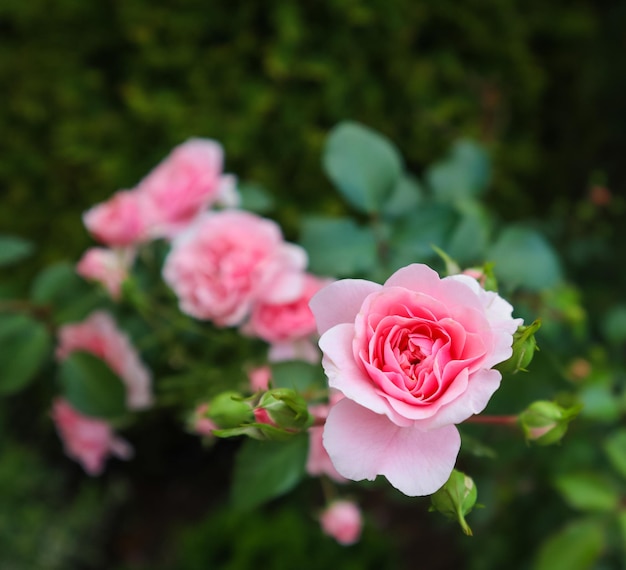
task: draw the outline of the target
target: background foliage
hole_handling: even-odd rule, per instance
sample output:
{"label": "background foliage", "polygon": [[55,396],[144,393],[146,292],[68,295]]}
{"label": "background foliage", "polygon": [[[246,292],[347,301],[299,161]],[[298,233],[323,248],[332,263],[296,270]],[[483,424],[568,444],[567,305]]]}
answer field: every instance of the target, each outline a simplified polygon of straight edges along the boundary
{"label": "background foliage", "polygon": [[[593,442],[618,450],[623,407],[623,350],[626,339],[623,200],[625,131],[623,32],[626,2],[478,0],[424,2],[336,0],[305,3],[283,1],[85,2],[74,0],[6,0],[0,4],[0,130],[0,232],[21,235],[37,242],[37,253],[0,282],[1,291],[20,291],[42,262],[74,261],[91,241],[77,222],[83,210],[120,188],[130,188],[175,145],[191,136],[208,136],[224,143],[228,170],[267,188],[275,199],[270,214],[281,223],[290,239],[311,239],[322,216],[344,214],[350,207],[339,201],[322,167],[323,145],[329,130],[342,120],[355,119],[385,134],[400,149],[408,170],[426,177],[428,165],[446,158],[455,141],[467,137],[480,141],[492,153],[493,177],[484,200],[499,219],[534,227],[556,247],[572,287],[526,299],[530,316],[541,306],[557,324],[541,332],[544,349],[533,365],[533,375],[545,379],[546,393],[553,389],[580,390],[587,416],[559,451],[511,448],[507,435],[486,435],[509,468],[498,480],[477,480],[485,510],[476,512],[475,537],[471,543],[423,513],[425,506],[372,490],[373,528],[395,537],[392,545],[379,538],[364,541],[362,557],[379,567],[384,552],[390,568],[412,563],[406,545],[456,544],[452,551],[428,561],[427,568],[461,568],[495,568],[516,560],[519,568],[529,568],[544,539],[563,529],[594,554],[621,533],[617,519],[605,523],[623,495],[623,464]],[[84,482],[78,469],[64,459],[47,417],[29,418],[28,410],[50,399],[52,388],[36,387],[4,400],[0,409],[1,438],[0,469],[22,500],[0,494],[0,513],[11,513],[19,537],[3,542],[3,564],[16,568],[154,568],[157,559],[164,567],[193,568],[212,564],[217,527],[226,541],[237,542],[240,525],[220,510],[224,500],[211,496],[210,489],[224,484],[232,465],[228,444],[206,456],[195,439],[155,420],[131,435],[143,458],[94,482]],[[585,464],[597,468],[618,490],[610,497],[581,504],[567,503],[568,490],[581,481],[562,478]],[[291,527],[302,542],[319,540],[316,522],[295,517],[293,503],[260,520],[279,535]],[[593,363],[593,375],[582,382],[570,368],[577,355]],[[613,198],[604,205],[589,200],[594,187],[609,187]],[[515,387],[522,402],[546,394],[531,393],[522,380]],[[252,537],[240,556],[242,569],[255,557]],[[619,567],[619,555],[609,548],[603,568]],[[308,546],[322,557],[330,545]],[[584,475],[583,488],[598,488]],[[495,411],[510,403],[495,400]],[[49,553],[34,561],[34,551]],[[609,529],[599,536],[598,523]],[[267,536],[258,548],[272,544]]]}

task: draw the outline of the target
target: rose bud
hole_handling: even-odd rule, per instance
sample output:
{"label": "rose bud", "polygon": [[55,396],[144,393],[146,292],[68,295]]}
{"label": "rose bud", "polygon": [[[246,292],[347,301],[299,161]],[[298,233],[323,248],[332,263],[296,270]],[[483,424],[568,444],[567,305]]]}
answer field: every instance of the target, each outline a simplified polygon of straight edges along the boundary
{"label": "rose bud", "polygon": [[466,535],[471,536],[472,532],[465,519],[465,515],[469,513],[475,505],[477,497],[477,489],[472,479],[463,473],[455,469],[452,472],[447,482],[437,491],[431,497],[431,510],[436,510],[449,517],[457,520]]}
{"label": "rose bud", "polygon": [[513,347],[513,353],[510,358],[496,367],[500,372],[514,374],[520,371],[525,371],[532,360],[535,352],[538,348],[534,335],[541,325],[541,320],[535,320],[530,326],[520,326],[514,334]]}
{"label": "rose bud", "polygon": [[254,415],[250,403],[246,401],[236,392],[229,391],[220,394],[211,400],[207,411],[205,417],[211,420],[220,428],[234,428],[246,423],[254,421]]}
{"label": "rose bud", "polygon": [[554,402],[544,401],[536,401],[529,406],[526,410],[519,415],[519,421],[526,437],[527,441],[532,441],[539,445],[549,445],[559,442],[565,434],[567,430],[567,426],[577,415],[583,406],[578,405],[568,408],[564,408]]}
{"label": "rose bud", "polygon": [[328,506],[321,515],[320,522],[323,532],[333,538],[339,543],[346,546],[356,543],[360,538],[362,526],[362,519],[360,510],[354,502],[345,500],[337,500]]}
{"label": "rose bud", "polygon": [[255,416],[269,419],[272,425],[292,431],[297,431],[305,429],[311,425],[313,421],[313,417],[309,414],[306,401],[294,390],[287,388],[277,388],[264,393],[261,397],[258,404],[255,408]]}

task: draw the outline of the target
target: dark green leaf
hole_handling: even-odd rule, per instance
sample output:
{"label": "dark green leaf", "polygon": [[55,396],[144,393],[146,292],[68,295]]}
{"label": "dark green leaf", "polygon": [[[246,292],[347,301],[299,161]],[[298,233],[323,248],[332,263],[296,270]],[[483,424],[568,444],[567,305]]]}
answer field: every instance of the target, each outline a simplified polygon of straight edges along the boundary
{"label": "dark green leaf", "polygon": [[50,353],[51,349],[51,341],[49,333],[43,324],[25,315],[17,314],[15,315],[0,315],[0,393],[5,394],[14,392],[26,386],[35,376]]}
{"label": "dark green leaf", "polygon": [[428,184],[437,200],[450,203],[459,204],[477,197],[486,189],[490,178],[490,165],[488,156],[482,148],[472,141],[466,140],[460,140],[455,143],[448,158],[433,165],[426,173]]}
{"label": "dark green leaf", "polygon": [[403,217],[408,215],[412,215],[422,198],[423,191],[417,179],[407,175],[403,175],[398,180],[389,198],[385,203],[382,209],[382,214],[391,218]]}
{"label": "dark green leaf", "polygon": [[626,478],[626,429],[620,429],[609,436],[604,442],[604,449],[608,456],[613,466],[622,476]]}
{"label": "dark green leaf", "polygon": [[359,227],[351,218],[326,218],[317,217],[305,219],[303,224],[301,244],[309,253],[310,269],[317,274],[333,276],[350,276],[370,270],[377,265],[376,246],[376,241],[370,229]]}
{"label": "dark green leaf", "polygon": [[299,392],[304,392],[313,388],[324,388],[323,379],[324,377],[320,366],[314,366],[305,362],[299,361],[286,361],[272,364],[271,382],[273,387],[278,388],[291,388]]}
{"label": "dark green leaf", "polygon": [[567,526],[551,536],[541,547],[532,570],[587,570],[591,568],[601,553],[605,542],[604,530],[600,523],[594,519],[581,519],[571,523]]}
{"label": "dark green leaf", "polygon": [[305,472],[305,465],[308,449],[308,437],[304,434],[292,438],[285,442],[246,440],[243,444],[236,458],[232,490],[232,502],[234,507],[241,510],[250,510],[271,499],[280,496],[295,487],[302,478]]}
{"label": "dark green leaf", "polygon": [[612,306],[602,323],[602,329],[604,334],[608,341],[614,344],[624,343],[626,340],[626,306],[622,305]]}
{"label": "dark green leaf", "polygon": [[360,124],[351,122],[343,122],[333,129],[327,139],[323,159],[324,170],[346,200],[354,207],[361,211],[371,213],[380,211],[390,195],[399,178],[403,168],[401,156],[395,146],[384,136]]}
{"label": "dark green leaf", "polygon": [[240,184],[238,189],[241,197],[241,203],[240,207],[243,209],[252,211],[260,214],[264,214],[272,210],[274,206],[274,201],[273,196],[268,193],[262,186],[252,183]]}
{"label": "dark green leaf", "polygon": [[494,263],[494,271],[499,281],[511,288],[522,287],[530,290],[537,291],[555,286],[561,279],[561,270],[559,260],[553,248],[542,235],[532,229],[520,226],[514,226],[506,229],[501,233],[497,241],[487,254],[489,260]]}
{"label": "dark green leaf", "polygon": [[125,387],[121,380],[107,365],[104,361],[89,353],[77,351],[71,354],[60,364],[58,376],[65,398],[78,410],[88,416],[107,418],[111,418],[123,415],[126,410],[125,400],[126,396]]}
{"label": "dark green leaf", "polygon": [[17,236],[5,235],[0,235],[0,267],[7,266],[18,262],[30,256],[34,251],[35,247],[31,242]]}
{"label": "dark green leaf", "polygon": [[555,485],[566,501],[572,508],[585,511],[612,511],[618,506],[620,499],[619,493],[611,483],[604,477],[597,473],[589,472],[575,473],[560,476],[555,482]]}
{"label": "dark green leaf", "polygon": [[457,219],[457,214],[449,207],[445,205],[436,205],[428,204],[418,209],[411,217],[403,219],[394,225],[391,240],[391,268],[395,270],[411,263],[423,262],[436,256],[435,246],[445,251],[448,239]]}

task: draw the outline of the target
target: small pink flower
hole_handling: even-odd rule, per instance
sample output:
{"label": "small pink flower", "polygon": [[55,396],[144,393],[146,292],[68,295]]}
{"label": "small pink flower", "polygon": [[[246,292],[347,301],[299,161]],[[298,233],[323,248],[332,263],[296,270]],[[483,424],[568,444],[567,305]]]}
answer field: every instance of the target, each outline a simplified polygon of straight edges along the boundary
{"label": "small pink flower", "polygon": [[78,412],[64,399],[58,398],[53,402],[52,417],[64,446],[65,452],[70,458],[80,463],[88,474],[94,476],[99,475],[103,470],[105,461],[110,454],[122,459],[129,459],[133,452],[131,446],[124,440],[115,435],[110,425],[104,420],[85,416]]}
{"label": "small pink flower", "polygon": [[76,267],[76,272],[84,278],[98,282],[107,290],[112,299],[117,300],[121,297],[121,286],[123,281],[127,278],[129,268],[133,261],[134,251],[128,248],[115,250],[95,247],[87,250],[79,261]]}
{"label": "small pink flower", "polygon": [[139,183],[137,189],[146,199],[146,213],[152,237],[172,237],[190,223],[196,216],[210,205],[221,199],[235,204],[237,199],[233,176],[226,177],[222,176],[223,151],[221,145],[210,139],[192,138],[177,147]]}
{"label": "small pink flower", "polygon": [[[323,445],[323,437],[324,425],[314,425],[308,429],[309,437],[309,448],[306,465],[306,472],[311,476],[315,477],[325,475],[338,483],[344,483],[348,480],[340,474],[336,469]],[[340,392],[330,389],[330,405],[323,405],[312,406],[309,411],[314,418],[319,421],[325,421],[331,407],[344,397]]]}
{"label": "small pink flower", "polygon": [[119,376],[126,386],[127,394],[127,404],[130,409],[138,409],[147,407],[152,404],[151,383],[151,377],[148,370],[142,362],[127,336],[119,330],[110,314],[102,311],[93,312],[86,320],[79,323],[68,324],[61,327],[58,334],[59,342],[56,352],[56,357],[60,360],[67,358],[72,352],[79,351],[88,352],[100,358]]}
{"label": "small pink flower", "polygon": [[485,291],[474,278],[457,274],[442,279],[428,266],[416,264],[398,270],[382,285],[363,280],[346,279],[334,283],[319,292],[310,302],[321,335],[320,346],[324,354],[323,365],[331,387],[340,390],[346,397],[332,407],[325,425],[323,442],[338,472],[351,480],[373,479],[382,474],[399,490],[410,496],[431,494],[444,484],[453,469],[460,446],[460,436],[455,425],[482,411],[501,382],[501,374],[492,368],[512,355],[513,334],[522,321],[511,317],[512,307],[495,293]]}
{"label": "small pink flower", "polygon": [[325,509],[320,518],[320,522],[323,532],[333,538],[339,543],[346,546],[356,543],[360,538],[362,527],[362,519],[360,510],[354,502],[346,500],[337,500],[332,503]]}
{"label": "small pink flower", "polygon": [[260,338],[271,344],[288,342],[306,337],[314,333],[316,329],[315,319],[309,307],[309,300],[324,286],[330,281],[320,279],[310,274],[304,274],[304,285],[301,295],[291,302],[279,304],[259,302],[254,305],[250,318],[242,329],[246,334]]}
{"label": "small pink flower", "polygon": [[248,373],[248,377],[250,382],[250,387],[253,392],[264,391],[269,389],[269,384],[271,377],[271,370],[269,366],[262,366],[251,369]]}
{"label": "small pink flower", "polygon": [[164,279],[178,297],[181,311],[199,319],[211,320],[219,326],[231,326],[240,324],[248,315],[254,303],[288,303],[298,298],[303,288],[303,270],[307,261],[305,252],[298,246],[284,242],[278,224],[245,211],[228,210],[205,213],[186,231],[178,236],[172,243],[172,249],[165,262],[163,272]]}
{"label": "small pink flower", "polygon": [[111,247],[122,247],[136,244],[146,240],[146,206],[145,201],[137,192],[128,190],[115,193],[109,200],[95,205],[83,214],[83,221],[90,234],[97,240]]}
{"label": "small pink flower", "polygon": [[220,428],[210,418],[206,417],[209,407],[207,403],[198,405],[193,414],[191,422],[191,429],[198,434],[207,437],[213,436],[213,431]]}

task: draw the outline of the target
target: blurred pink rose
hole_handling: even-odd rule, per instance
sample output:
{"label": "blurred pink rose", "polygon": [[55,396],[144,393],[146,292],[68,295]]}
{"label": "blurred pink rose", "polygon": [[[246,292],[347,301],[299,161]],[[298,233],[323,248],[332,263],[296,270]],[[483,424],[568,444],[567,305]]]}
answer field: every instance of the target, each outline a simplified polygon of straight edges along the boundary
{"label": "blurred pink rose", "polygon": [[323,512],[320,517],[320,522],[323,532],[332,537],[338,542],[343,545],[350,545],[356,543],[360,538],[362,527],[362,519],[360,510],[354,502],[346,500],[337,500],[330,504]]}
{"label": "blurred pink rose", "polygon": [[[337,472],[323,444],[323,425],[314,425],[308,429],[309,437],[309,448],[306,465],[306,472],[313,477],[318,476],[325,475],[338,483],[344,483],[348,480]],[[309,411],[314,418],[319,421],[325,421],[328,415],[331,405],[335,405],[344,396],[338,391],[330,389],[330,405],[322,405],[312,406]]]}
{"label": "blurred pink rose", "polygon": [[119,330],[110,314],[102,311],[93,312],[85,321],[69,324],[60,327],[58,334],[59,343],[55,354],[60,361],[66,358],[73,352],[78,351],[88,352],[100,358],[119,376],[126,386],[127,398],[127,406],[131,409],[138,409],[147,407],[152,404],[151,381],[151,376],[148,370],[142,362],[126,334]]}
{"label": "blurred pink rose", "polygon": [[285,342],[303,338],[316,332],[316,325],[314,316],[309,307],[309,302],[313,295],[329,282],[318,278],[310,274],[303,274],[304,286],[300,295],[291,302],[278,304],[259,302],[253,306],[250,318],[244,326],[243,331],[247,334],[258,337],[271,344]]}
{"label": "blurred pink rose", "polygon": [[269,390],[269,384],[271,377],[271,370],[269,366],[261,366],[252,369],[248,372],[248,376],[250,383],[250,387],[253,392]]}
{"label": "blurred pink rose", "polygon": [[117,249],[118,250],[94,247],[87,250],[83,255],[76,266],[76,272],[85,279],[92,280],[100,283],[114,300],[118,300],[121,295],[121,286],[123,281],[127,278],[129,268],[133,261],[134,256],[134,252],[131,248]]}
{"label": "blurred pink rose", "polygon": [[64,446],[65,452],[72,459],[80,463],[86,472],[91,476],[99,475],[103,470],[105,461],[110,454],[123,459],[129,459],[133,452],[131,446],[124,440],[115,435],[110,425],[104,420],[84,416],[63,399],[58,398],[53,402],[52,417]]}
{"label": "blurred pink rose", "polygon": [[460,446],[460,437],[455,425],[482,411],[501,382],[501,374],[491,368],[511,356],[513,335],[522,321],[511,317],[512,307],[495,293],[483,290],[475,279],[462,275],[441,278],[428,266],[416,264],[399,270],[382,285],[363,280],[341,280],[323,289],[310,301],[321,335],[320,346],[324,354],[323,363],[331,387],[339,390],[346,396],[331,409],[325,426],[324,444],[338,472],[352,480],[372,479],[383,474],[397,489],[410,496],[431,494],[444,484],[453,469]]}
{"label": "blurred pink rose", "polygon": [[187,226],[196,216],[210,205],[222,198],[227,202],[236,202],[233,177],[222,176],[223,153],[222,146],[210,139],[192,138],[177,147],[139,183],[136,190],[146,198],[146,213],[151,237],[172,237]]}
{"label": "blurred pink rose", "polygon": [[306,254],[302,248],[284,241],[279,226],[272,221],[244,211],[226,210],[226,211],[206,213],[192,226],[173,241],[171,251],[166,259],[163,271],[164,280],[176,293],[182,311],[196,318],[210,320],[220,326],[231,326],[240,324],[248,315],[255,302],[287,303],[299,298],[303,288],[303,270],[307,262]]}
{"label": "blurred pink rose", "polygon": [[145,201],[141,195],[134,191],[125,190],[116,192],[109,200],[95,205],[83,214],[83,221],[90,234],[98,241],[112,247],[121,247],[135,244],[147,240],[146,213],[146,206]]}
{"label": "blurred pink rose", "polygon": [[215,422],[206,416],[209,406],[206,402],[197,406],[193,414],[191,421],[191,429],[198,434],[207,437],[213,437],[213,431],[220,428]]}

